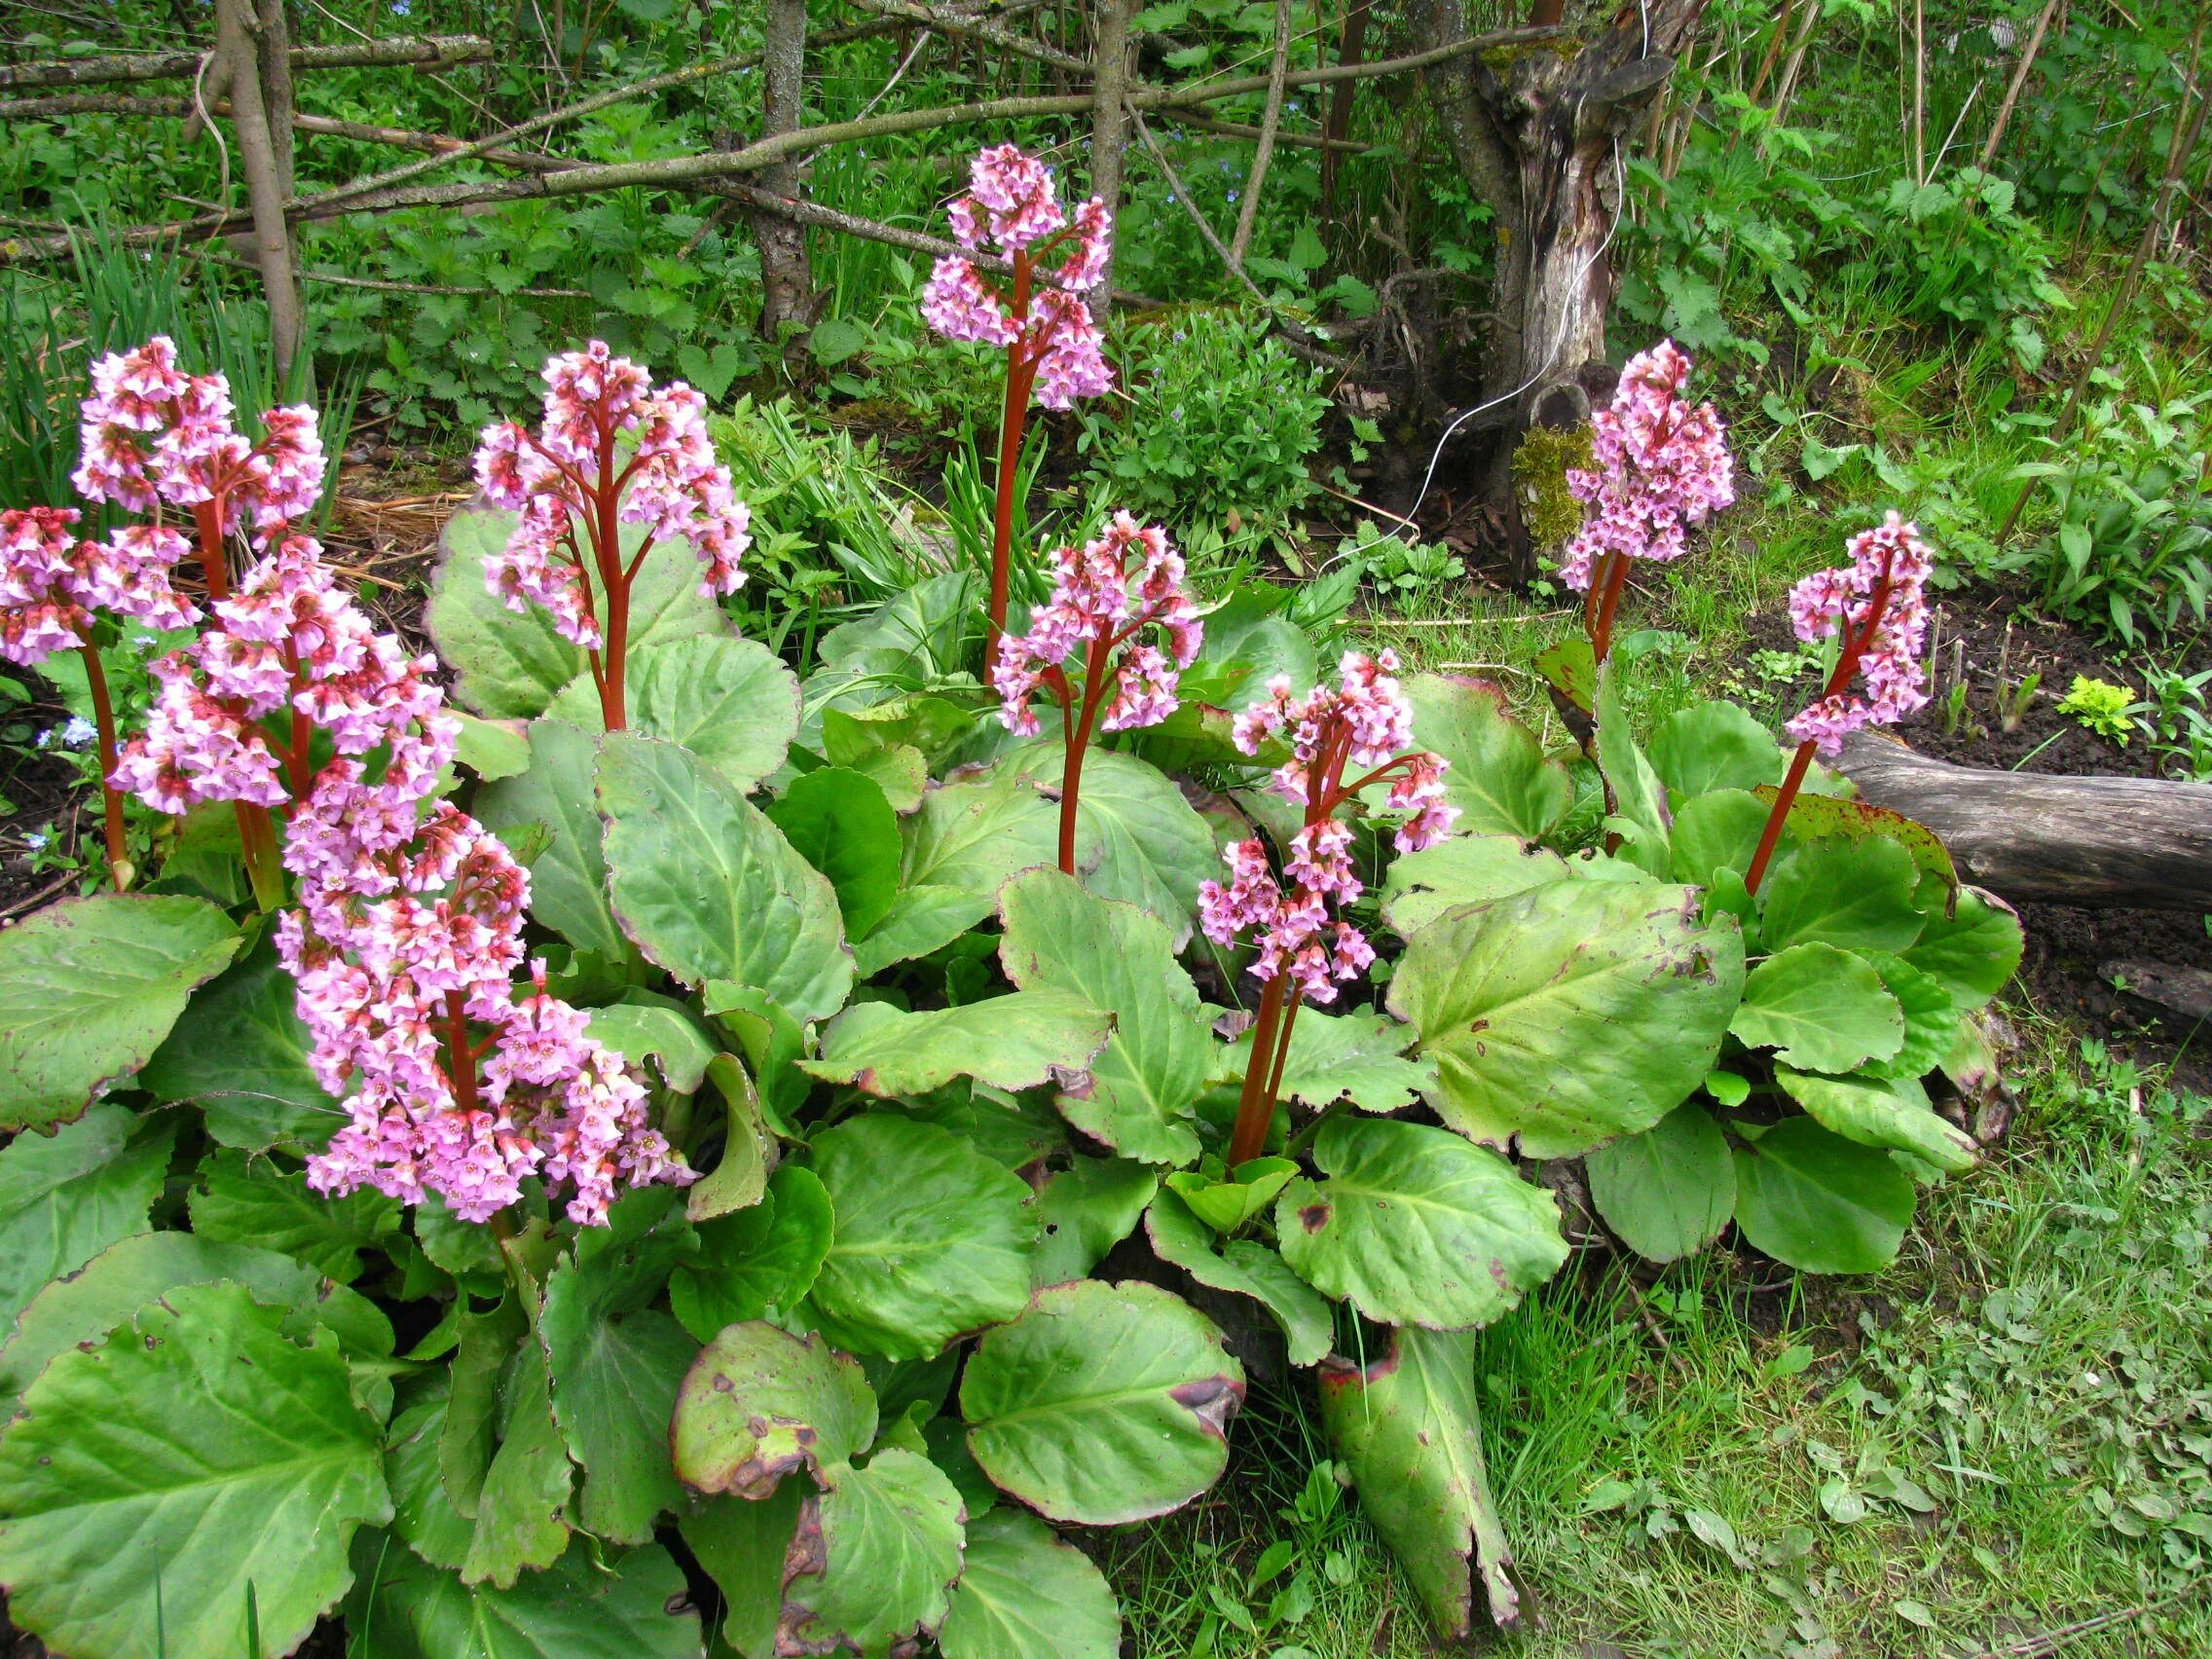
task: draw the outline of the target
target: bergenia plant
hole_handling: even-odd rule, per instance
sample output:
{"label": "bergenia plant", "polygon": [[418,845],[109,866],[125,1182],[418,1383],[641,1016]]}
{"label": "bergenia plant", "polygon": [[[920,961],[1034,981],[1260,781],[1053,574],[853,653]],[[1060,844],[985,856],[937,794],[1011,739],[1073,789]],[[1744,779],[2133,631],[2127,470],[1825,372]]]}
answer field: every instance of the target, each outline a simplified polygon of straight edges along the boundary
{"label": "bergenia plant", "polygon": [[187,626],[198,612],[172,589],[171,571],[188,547],[175,532],[150,526],[124,527],[103,541],[81,537],[74,532],[81,516],[73,508],[36,507],[0,512],[0,657],[23,666],[35,666],[55,652],[75,647],[81,654],[92,706],[102,789],[105,848],[111,878],[120,891],[132,877],[121,794],[114,779],[118,757],[116,716],[94,632],[101,614],[166,629]]}
{"label": "bergenia plant", "polygon": [[1268,682],[1266,698],[1236,717],[1233,736],[1239,751],[1255,756],[1271,738],[1288,742],[1291,756],[1274,772],[1273,789],[1300,807],[1304,816],[1277,875],[1257,836],[1232,845],[1224,854],[1233,880],[1200,885],[1200,923],[1207,937],[1225,948],[1249,932],[1258,953],[1250,971],[1264,985],[1228,1159],[1232,1168],[1261,1154],[1273,1118],[1297,1010],[1304,1001],[1334,1002],[1338,983],[1358,977],[1376,956],[1362,930],[1330,912],[1355,901],[1365,889],[1350,857],[1352,828],[1336,815],[1372,788],[1388,785],[1381,811],[1407,814],[1393,835],[1399,851],[1419,851],[1445,836],[1458,812],[1444,797],[1442,757],[1412,748],[1413,713],[1396,678],[1396,655],[1386,648],[1378,657],[1350,651],[1341,659],[1339,688],[1320,685],[1298,697],[1284,675]]}
{"label": "bergenia plant", "polygon": [[[952,202],[949,212],[954,238],[971,251],[988,244],[1011,264],[1011,280],[1003,289],[965,256],[940,258],[925,288],[922,313],[930,325],[946,338],[1002,347],[1008,357],[997,474],[986,661],[992,663],[1008,613],[1014,497],[1027,410],[1032,396],[1047,409],[1065,410],[1079,397],[1099,396],[1112,387],[1113,373],[1103,356],[1103,340],[1084,297],[1105,280],[1110,263],[1111,220],[1102,200],[1092,197],[1068,213],[1056,200],[1051,168],[1011,143],[978,152],[971,167],[969,192]],[[1064,244],[1065,255],[1048,266],[1048,256]]]}
{"label": "bergenia plant", "polygon": [[1627,362],[1610,407],[1594,412],[1592,425],[1593,469],[1567,471],[1567,489],[1589,511],[1561,559],[1560,577],[1568,587],[1585,593],[1584,623],[1596,663],[1605,662],[1620,596],[1634,561],[1672,562],[1686,550],[1686,531],[1735,500],[1731,463],[1723,424],[1710,402],[1694,405],[1681,395],[1692,371],[1692,360],[1670,341],[1665,340]]}
{"label": "bergenia plant", "polygon": [[450,757],[457,730],[434,680],[435,658],[411,655],[393,635],[378,632],[351,596],[337,587],[313,538],[288,535],[249,572],[231,596],[212,604],[210,625],[193,645],[153,664],[158,692],[144,732],[129,741],[113,769],[114,782],[164,813],[180,814],[206,800],[235,802],[249,879],[264,910],[282,901],[282,857],[275,813],[298,817],[298,807],[340,774],[358,774],[373,761],[387,795],[404,801],[409,823]]}
{"label": "bergenia plant", "polygon": [[[1929,618],[1924,589],[1933,564],[1917,526],[1891,511],[1882,526],[1858,534],[1848,544],[1852,564],[1812,573],[1793,587],[1788,604],[1796,638],[1808,643],[1837,640],[1837,655],[1821,697],[1788,722],[1785,730],[1799,743],[1766,823],[1745,882],[1755,895],[1815,754],[1835,756],[1848,734],[1864,726],[1895,724],[1928,703],[1922,656]],[[1851,690],[1855,676],[1862,681],[1863,696]]]}
{"label": "bergenia plant", "polygon": [[1010,731],[1035,736],[1041,725],[1030,705],[1042,684],[1060,705],[1064,750],[1058,846],[1059,867],[1074,875],[1077,815],[1083,761],[1094,734],[1157,725],[1176,710],[1179,674],[1196,659],[1203,635],[1198,608],[1184,585],[1185,562],[1159,526],[1142,527],[1127,512],[1119,512],[1099,537],[1080,547],[1063,546],[1055,552],[1055,584],[1048,605],[1034,608],[1029,634],[1002,638],[991,676],[1003,701],[999,716]]}
{"label": "bergenia plant", "polygon": [[[607,730],[622,729],[628,722],[625,690],[632,587],[645,561],[662,539],[686,540],[703,566],[701,589],[709,598],[733,593],[746,579],[738,562],[751,543],[749,506],[738,498],[707,434],[705,397],[680,381],[654,388],[647,370],[594,340],[584,350],[556,355],[545,364],[542,421],[535,434],[513,420],[486,427],[475,458],[475,477],[488,498],[521,517],[504,550],[486,563],[486,582],[493,593],[518,613],[534,603],[545,608],[559,634],[586,651]],[[643,527],[646,534],[633,550],[623,545],[622,525]]]}

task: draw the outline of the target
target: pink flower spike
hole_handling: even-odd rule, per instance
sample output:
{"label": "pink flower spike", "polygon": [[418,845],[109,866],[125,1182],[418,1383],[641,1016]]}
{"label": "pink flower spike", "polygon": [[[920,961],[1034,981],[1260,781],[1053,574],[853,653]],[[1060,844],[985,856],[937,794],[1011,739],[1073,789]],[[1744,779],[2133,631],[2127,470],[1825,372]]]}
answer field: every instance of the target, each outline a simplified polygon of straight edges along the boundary
{"label": "pink flower spike", "polygon": [[[1845,736],[1864,726],[1896,724],[1929,701],[1922,660],[1929,622],[1925,589],[1934,562],[1917,527],[1892,510],[1881,526],[1859,534],[1848,543],[1852,564],[1809,574],[1792,588],[1788,604],[1794,633],[1807,644],[1839,637],[1845,642],[1828,692],[1787,723],[1788,734],[1829,757],[1839,753]],[[1853,694],[1848,683],[1855,672],[1862,683],[1864,695]]]}
{"label": "pink flower spike", "polygon": [[1722,423],[1710,402],[1692,406],[1681,394],[1691,374],[1691,359],[1671,342],[1665,340],[1627,363],[1610,406],[1592,415],[1593,468],[1567,472],[1568,493],[1593,510],[1561,556],[1561,580],[1577,591],[1586,590],[1605,554],[1666,563],[1686,550],[1685,531],[1734,502],[1733,468]]}

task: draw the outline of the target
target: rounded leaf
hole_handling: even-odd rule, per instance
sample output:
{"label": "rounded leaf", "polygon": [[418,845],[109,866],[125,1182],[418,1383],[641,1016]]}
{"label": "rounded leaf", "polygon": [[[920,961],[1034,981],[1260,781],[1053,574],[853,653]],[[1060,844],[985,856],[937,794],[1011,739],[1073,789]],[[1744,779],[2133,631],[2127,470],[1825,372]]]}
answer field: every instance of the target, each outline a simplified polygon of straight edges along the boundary
{"label": "rounded leaf", "polygon": [[1088,1557],[1031,1515],[1002,1506],[968,1525],[965,1565],[938,1641],[944,1659],[1118,1659],[1122,1623],[1115,1593]]}
{"label": "rounded leaf", "polygon": [[[649,644],[629,653],[625,685],[627,729],[680,744],[703,760],[740,793],[750,793],[782,764],[799,726],[799,690],[796,679],[778,656],[755,641],[725,634],[702,633]],[[573,681],[550,703],[546,714],[595,734],[604,728],[599,695],[588,672]]]}
{"label": "rounded leaf", "polygon": [[847,1648],[873,1654],[919,1632],[935,1633],[947,1616],[949,1587],[962,1570],[963,1512],[957,1488],[922,1455],[889,1446],[873,1455],[865,1468],[836,1468],[830,1491],[806,1501],[786,1568],[785,1604],[779,1635],[797,1652],[827,1653]]}
{"label": "rounded leaf", "polygon": [[1509,714],[1503,694],[1495,685],[1456,677],[1423,674],[1411,679],[1406,687],[1413,708],[1415,742],[1450,763],[1444,779],[1448,799],[1461,811],[1456,827],[1460,833],[1500,833],[1538,839],[1566,815],[1573,793],[1566,768],[1546,757],[1535,733]]}
{"label": "rounded leaf", "polygon": [[684,1484],[704,1493],[729,1493],[755,1501],[768,1497],[786,1474],[804,1467],[817,1473],[849,1460],[875,1437],[877,1405],[858,1363],[814,1336],[798,1337],[757,1320],[726,1328],[701,1351],[679,1389],[671,1432],[676,1473]]}
{"label": "rounded leaf", "polygon": [[1781,784],[1788,757],[1769,730],[1739,706],[1723,701],[1708,701],[1676,711],[1653,731],[1648,750],[1649,762],[1668,789],[1680,797],[1695,797],[1717,790],[1744,791]]}
{"label": "rounded leaf", "polygon": [[1055,989],[1023,990],[945,1009],[910,1012],[883,1002],[859,1002],[839,1015],[824,1030],[820,1057],[800,1064],[809,1074],[884,1097],[925,1094],[966,1075],[1012,1092],[1054,1081],[1077,1085],[1113,1031],[1112,1017],[1079,996]]}
{"label": "rounded leaf", "polygon": [[1914,1211],[1915,1196],[1911,1179],[1887,1153],[1848,1141],[1806,1117],[1779,1122],[1751,1144],[1735,1149],[1738,1194],[1736,1219],[1745,1238],[1788,1266],[1816,1273],[1874,1272],[1894,1259]]}
{"label": "rounded leaf", "polygon": [[163,1191],[175,1136],[174,1121],[143,1120],[123,1106],[103,1102],[51,1136],[20,1134],[0,1154],[0,1341],[13,1330],[17,1316],[49,1282],[78,1270],[117,1240],[146,1231],[150,1208]]}
{"label": "rounded leaf", "polygon": [[1736,1205],[1735,1169],[1724,1134],[1704,1108],[1693,1101],[1680,1106],[1649,1129],[1614,1141],[1588,1154],[1585,1164],[1593,1200],[1606,1225],[1637,1253],[1655,1262],[1672,1262],[1709,1243],[1727,1225]]}
{"label": "rounded leaf", "polygon": [[1785,1066],[1837,1074],[1851,1071],[1867,1061],[1893,1058],[1904,1045],[1905,1025],[1902,1011],[1874,967],[1850,952],[1823,942],[1790,945],[1756,965],[1746,977],[1742,1001],[1730,1025],[1730,1032],[1750,1047],[1774,1049]]}
{"label": "rounded leaf", "polygon": [[626,1552],[600,1552],[578,1541],[548,1568],[525,1575],[510,1588],[463,1584],[456,1574],[425,1563],[405,1549],[356,1550],[357,1589],[349,1604],[349,1629],[358,1659],[696,1659],[701,1647],[698,1614],[687,1605],[685,1574],[666,1550],[653,1545]]}
{"label": "rounded leaf", "polygon": [[531,867],[530,906],[533,917],[581,950],[594,950],[610,963],[635,961],[634,949],[614,917],[607,893],[608,868],[603,846],[604,830],[594,792],[598,753],[596,739],[578,725],[551,719],[533,720],[527,731],[531,761],[521,773],[481,787],[475,797],[475,815],[495,831],[534,823],[544,826],[550,837]]}
{"label": "rounded leaf", "polygon": [[1446,911],[1463,904],[1487,903],[1516,892],[1568,878],[1568,867],[1557,854],[1510,834],[1457,832],[1424,849],[1396,857],[1388,866],[1382,894],[1383,916],[1391,928],[1406,938]]}

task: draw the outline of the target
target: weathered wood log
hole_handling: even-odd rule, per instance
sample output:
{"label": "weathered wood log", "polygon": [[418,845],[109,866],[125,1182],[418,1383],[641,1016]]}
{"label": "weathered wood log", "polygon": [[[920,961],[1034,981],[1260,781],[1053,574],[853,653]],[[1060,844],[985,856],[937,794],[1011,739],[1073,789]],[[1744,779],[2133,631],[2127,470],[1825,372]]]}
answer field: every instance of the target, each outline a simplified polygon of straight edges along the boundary
{"label": "weathered wood log", "polygon": [[1838,765],[1867,800],[1921,822],[1940,836],[1966,878],[2011,901],[2043,901],[2086,907],[2132,907],[2212,913],[2212,786],[2129,777],[2044,775],[1961,766],[1920,755],[1901,742],[1867,731],[1848,738]]}

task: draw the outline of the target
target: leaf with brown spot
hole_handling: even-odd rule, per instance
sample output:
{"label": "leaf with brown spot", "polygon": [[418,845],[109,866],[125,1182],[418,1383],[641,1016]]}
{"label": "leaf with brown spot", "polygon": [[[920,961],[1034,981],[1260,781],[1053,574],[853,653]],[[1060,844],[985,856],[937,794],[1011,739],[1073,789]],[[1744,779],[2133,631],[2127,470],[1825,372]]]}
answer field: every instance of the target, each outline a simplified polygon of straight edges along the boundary
{"label": "leaf with brown spot", "polygon": [[815,1336],[797,1337],[760,1320],[728,1326],[700,1352],[679,1392],[670,1435],[677,1474],[687,1485],[704,1493],[731,1493],[750,1499],[766,1499],[787,1473],[844,1463],[869,1443],[876,1429],[876,1403],[858,1363]]}

